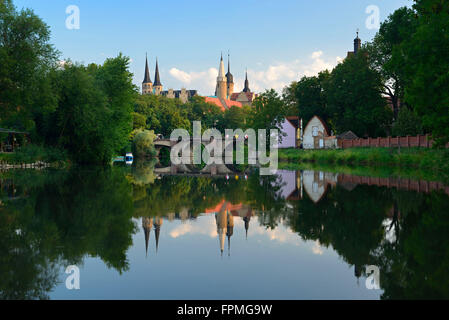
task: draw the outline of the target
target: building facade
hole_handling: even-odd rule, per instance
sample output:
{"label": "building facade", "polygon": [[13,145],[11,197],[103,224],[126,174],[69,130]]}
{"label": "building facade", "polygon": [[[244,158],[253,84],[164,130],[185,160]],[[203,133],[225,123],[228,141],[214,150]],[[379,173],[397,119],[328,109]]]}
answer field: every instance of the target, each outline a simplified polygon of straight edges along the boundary
{"label": "building facade", "polygon": [[179,99],[184,103],[194,96],[198,95],[197,90],[188,90],[184,88],[180,90],[176,90],[170,89],[164,91],[163,86],[161,82],[158,64],[158,60],[156,59],[155,75],[154,79],[154,83],[151,81],[149,68],[148,65],[148,60],[146,56],[145,70],[144,79],[142,83],[142,94],[147,95],[160,95],[165,96],[168,98],[175,98]]}

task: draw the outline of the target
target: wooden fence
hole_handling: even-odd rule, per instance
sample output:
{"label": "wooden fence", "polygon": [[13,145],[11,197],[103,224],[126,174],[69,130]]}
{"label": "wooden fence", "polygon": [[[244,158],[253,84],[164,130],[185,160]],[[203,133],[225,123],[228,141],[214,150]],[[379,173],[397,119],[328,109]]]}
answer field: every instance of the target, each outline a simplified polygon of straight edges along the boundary
{"label": "wooden fence", "polygon": [[[359,139],[354,139],[348,140],[338,139],[337,143],[338,147],[343,149],[347,148],[360,147],[401,147],[405,148],[414,147],[421,147],[428,148],[432,147],[433,143],[428,134],[425,135],[398,137],[373,138]],[[448,148],[449,144],[445,146]]]}

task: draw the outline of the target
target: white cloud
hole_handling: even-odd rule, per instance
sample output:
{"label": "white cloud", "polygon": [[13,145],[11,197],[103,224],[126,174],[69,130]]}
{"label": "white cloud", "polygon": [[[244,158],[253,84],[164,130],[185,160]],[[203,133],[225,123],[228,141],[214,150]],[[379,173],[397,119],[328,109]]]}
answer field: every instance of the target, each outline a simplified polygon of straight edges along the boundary
{"label": "white cloud", "polygon": [[216,84],[216,79],[218,75],[218,70],[215,68],[210,68],[206,71],[194,72],[187,72],[173,67],[169,70],[169,74],[176,80],[178,81],[180,86],[184,86],[188,89],[194,89],[198,90],[200,94],[205,95],[211,95],[214,93]]}
{"label": "white cloud", "polygon": [[[332,70],[343,59],[339,57],[327,58],[322,50],[311,52],[307,59],[301,60],[297,59],[292,61],[283,62],[279,62],[269,65],[264,68],[262,63],[257,63],[257,70],[248,69],[248,76],[251,90],[255,92],[261,92],[272,88],[279,92],[287,85],[293,81],[297,81],[304,76],[310,76],[317,75],[319,72],[327,69]],[[171,68],[169,72],[172,78],[178,81],[179,85],[187,87],[190,89],[197,89],[201,95],[210,95],[214,94],[216,83],[216,78],[218,74],[218,70],[214,68],[210,68],[206,71],[194,72],[188,72],[175,68]],[[237,92],[243,90],[244,78],[240,78],[234,77],[235,88],[234,91]]]}

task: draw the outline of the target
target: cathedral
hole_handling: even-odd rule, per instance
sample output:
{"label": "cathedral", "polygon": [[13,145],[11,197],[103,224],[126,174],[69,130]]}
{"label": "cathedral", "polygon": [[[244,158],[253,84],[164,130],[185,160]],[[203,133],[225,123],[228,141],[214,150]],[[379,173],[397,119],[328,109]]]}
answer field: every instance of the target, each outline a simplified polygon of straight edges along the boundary
{"label": "cathedral", "polygon": [[252,105],[253,100],[258,96],[250,90],[249,85],[248,77],[246,71],[246,77],[243,91],[241,92],[234,93],[234,81],[233,76],[230,70],[230,58],[228,54],[228,70],[226,74],[224,66],[223,55],[220,59],[219,70],[219,75],[218,73],[216,88],[214,97],[208,97],[212,98],[216,97],[221,103],[225,109],[226,109],[234,105],[239,106],[248,105]]}
{"label": "cathedral", "polygon": [[185,104],[189,99],[198,94],[196,90],[187,90],[183,87],[181,90],[177,90],[169,89],[163,92],[163,87],[160,78],[157,58],[156,61],[154,84],[151,80],[148,64],[148,58],[146,57],[145,71],[144,78],[142,85],[142,94],[149,94],[166,96],[168,98],[176,98],[180,99]]}
{"label": "cathedral", "polygon": [[[226,74],[224,65],[223,56],[221,56],[219,67],[219,72],[214,96],[209,96],[205,97],[205,101],[216,105],[222,109],[223,111],[232,107],[232,106],[241,107],[245,105],[251,106],[257,95],[250,90],[247,71],[245,76],[244,88],[242,92],[234,92],[234,80],[230,70],[230,60],[228,54],[228,70]],[[177,90],[169,89],[164,91],[160,78],[158,63],[157,58],[156,61],[154,83],[151,80],[147,57],[146,56],[144,79],[142,83],[142,94],[147,95],[161,95],[170,98],[179,98],[184,104],[191,98],[198,95],[197,90],[187,90],[184,88]]]}

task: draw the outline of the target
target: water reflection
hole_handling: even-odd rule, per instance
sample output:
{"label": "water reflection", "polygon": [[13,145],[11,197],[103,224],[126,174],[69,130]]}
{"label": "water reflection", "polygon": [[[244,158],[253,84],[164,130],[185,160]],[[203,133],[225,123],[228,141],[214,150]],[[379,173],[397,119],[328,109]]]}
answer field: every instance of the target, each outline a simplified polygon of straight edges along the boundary
{"label": "water reflection", "polygon": [[[221,174],[214,171],[206,175],[186,176],[176,170],[154,171],[154,164],[137,163],[132,168],[120,167],[104,170],[47,171],[43,172],[21,171],[1,173],[0,185],[0,299],[43,299],[65,297],[62,293],[65,266],[89,264],[96,259],[102,263],[92,275],[114,269],[131,288],[137,285],[127,278],[138,273],[142,256],[167,277],[175,259],[185,255],[184,242],[192,245],[190,254],[198,258],[186,258],[175,263],[192,263],[186,270],[193,276],[201,268],[201,277],[213,279],[214,268],[202,268],[202,264],[213,264],[215,269],[224,267],[213,260],[215,251],[221,260],[226,256],[237,269],[251,264],[251,275],[228,284],[234,290],[242,293],[242,298],[360,298],[364,283],[366,265],[377,265],[381,271],[381,291],[373,295],[384,299],[449,298],[449,280],[446,274],[449,262],[449,189],[441,183],[403,179],[363,177],[315,171],[279,171],[276,175],[259,177],[256,172],[235,175]],[[335,267],[342,260],[352,271],[352,279],[358,280],[360,289],[352,289],[349,278],[341,277],[344,281],[336,292],[332,284],[322,284],[323,291],[317,292],[317,284],[322,277],[321,267],[325,262]],[[197,280],[195,289],[174,279],[172,284],[182,295],[176,298],[205,298],[204,293],[210,286],[207,281]],[[265,285],[255,280],[266,276],[263,265],[277,271],[269,276],[278,282]],[[302,244],[309,244],[313,254],[327,260],[316,261],[301,251]],[[325,270],[335,282],[339,278],[337,271]],[[310,270],[299,274],[294,268],[303,268],[311,262]],[[207,298],[227,298],[215,292]],[[140,247],[138,234],[142,234],[142,251],[134,250]],[[97,294],[93,299],[107,296],[106,290]],[[156,298],[173,297],[160,291]],[[301,281],[302,286],[293,287],[294,281]],[[80,297],[90,297],[85,289]],[[125,290],[119,298],[129,298]],[[315,279],[314,284],[308,282],[309,277]],[[283,276],[291,280],[282,283]],[[286,244],[294,244],[295,250]]]}

